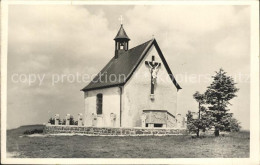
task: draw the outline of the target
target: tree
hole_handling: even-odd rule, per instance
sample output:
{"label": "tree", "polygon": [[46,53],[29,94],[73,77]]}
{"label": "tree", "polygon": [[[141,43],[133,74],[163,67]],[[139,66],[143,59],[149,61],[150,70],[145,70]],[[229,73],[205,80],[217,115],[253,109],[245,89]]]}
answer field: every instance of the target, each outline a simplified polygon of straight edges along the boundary
{"label": "tree", "polygon": [[226,73],[222,68],[212,77],[213,81],[207,89],[205,93],[206,103],[209,104],[208,108],[213,118],[212,122],[215,128],[215,136],[219,136],[219,131],[229,127],[230,123],[230,119],[232,118],[232,114],[228,113],[229,109],[228,110],[228,105],[231,105],[229,101],[235,97],[236,97],[236,93],[239,89],[235,86],[236,84],[233,79],[232,77],[226,75]]}
{"label": "tree", "polygon": [[187,118],[187,126],[190,132],[195,132],[198,138],[200,134],[200,130],[206,131],[204,130],[211,128],[212,123],[211,113],[208,112],[206,107],[203,105],[206,103],[205,96],[204,94],[200,94],[197,90],[193,96],[193,97],[198,103],[198,117],[194,117],[192,113],[193,112],[188,111]]}
{"label": "tree", "polygon": [[241,128],[240,123],[237,119],[233,118],[230,118],[229,125],[229,126],[225,128],[225,131],[233,132],[237,132],[240,131]]}
{"label": "tree", "polygon": [[187,129],[188,129],[190,133],[197,133],[198,123],[196,119],[195,120],[191,111],[188,111],[187,115],[186,113],[187,121]]}
{"label": "tree", "polygon": [[197,129],[197,137],[199,137],[199,132],[202,126],[200,120],[201,112],[202,108],[202,104],[206,103],[205,102],[205,97],[202,93],[201,95],[197,90],[196,92],[193,96],[195,100],[199,103],[198,110],[198,119],[197,126],[198,124]]}
{"label": "tree", "polygon": [[48,122],[49,123],[52,125],[56,124],[55,123],[55,119],[51,117]]}
{"label": "tree", "polygon": [[200,111],[199,109],[198,117],[194,117],[193,113],[190,111],[189,110],[187,116],[186,114],[187,120],[187,129],[188,129],[190,133],[196,133],[196,134],[198,138],[200,134],[200,130],[206,131],[206,130],[211,128],[212,126],[212,118],[210,114],[204,106],[200,106]]}

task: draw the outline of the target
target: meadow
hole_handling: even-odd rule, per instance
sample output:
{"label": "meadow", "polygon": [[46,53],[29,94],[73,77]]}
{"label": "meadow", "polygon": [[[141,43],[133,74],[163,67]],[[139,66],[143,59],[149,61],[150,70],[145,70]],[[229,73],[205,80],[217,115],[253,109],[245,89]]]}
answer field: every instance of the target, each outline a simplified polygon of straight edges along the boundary
{"label": "meadow", "polygon": [[9,156],[23,158],[249,158],[250,134],[248,131],[236,132],[225,135],[219,137],[209,136],[199,138],[195,138],[190,135],[160,136],[120,137],[88,136],[81,136],[77,135],[71,136],[38,136],[30,137],[23,134],[27,129],[42,129],[43,125],[34,125],[30,126],[25,126],[10,130],[7,130],[7,151]]}

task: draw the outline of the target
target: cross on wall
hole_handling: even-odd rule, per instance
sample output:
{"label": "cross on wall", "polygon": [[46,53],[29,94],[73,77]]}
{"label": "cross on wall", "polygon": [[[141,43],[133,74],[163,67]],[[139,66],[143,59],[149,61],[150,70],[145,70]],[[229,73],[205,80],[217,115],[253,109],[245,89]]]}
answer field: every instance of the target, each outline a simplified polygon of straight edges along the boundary
{"label": "cross on wall", "polygon": [[154,94],[154,88],[156,81],[158,69],[161,65],[161,63],[157,62],[155,62],[155,56],[152,56],[152,61],[145,61],[145,63],[149,68],[151,75],[151,96],[155,95]]}

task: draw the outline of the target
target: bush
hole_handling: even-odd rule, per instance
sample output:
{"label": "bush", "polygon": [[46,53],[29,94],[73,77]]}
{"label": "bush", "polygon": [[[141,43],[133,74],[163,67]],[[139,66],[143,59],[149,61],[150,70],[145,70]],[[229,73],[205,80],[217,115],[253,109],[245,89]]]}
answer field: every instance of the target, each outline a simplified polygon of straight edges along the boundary
{"label": "bush", "polygon": [[70,120],[69,124],[71,125],[75,125],[74,117],[72,116],[70,116]]}
{"label": "bush", "polygon": [[43,133],[43,129],[33,129],[31,130],[26,130],[24,133],[24,134],[29,135],[39,133],[37,134]]}
{"label": "bush", "polygon": [[53,125],[55,124],[55,119],[51,117],[48,122],[49,123]]}
{"label": "bush", "polygon": [[198,137],[200,133],[199,133],[200,131],[205,132],[207,130],[211,129],[212,121],[211,116],[207,113],[205,108],[203,107],[201,107],[200,118],[195,118],[194,120],[192,112],[190,111],[188,111],[187,115],[186,113],[187,121],[187,128],[190,134],[191,133],[197,133],[197,135]]}
{"label": "bush", "polygon": [[[73,116],[71,116],[69,120],[70,120],[69,123],[69,125],[77,125],[78,123],[78,121],[75,121]],[[62,119],[60,122],[61,125],[66,125],[66,119]]]}
{"label": "bush", "polygon": [[230,120],[228,127],[227,126],[224,130],[226,131],[233,132],[239,132],[241,128],[240,123],[238,120],[232,117]]}

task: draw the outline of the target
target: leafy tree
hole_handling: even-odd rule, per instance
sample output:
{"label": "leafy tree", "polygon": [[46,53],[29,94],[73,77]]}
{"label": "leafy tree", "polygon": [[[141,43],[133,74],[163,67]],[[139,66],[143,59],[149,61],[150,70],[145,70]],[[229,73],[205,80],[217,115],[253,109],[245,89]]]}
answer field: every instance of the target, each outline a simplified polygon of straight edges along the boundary
{"label": "leafy tree", "polygon": [[194,117],[192,112],[190,111],[189,110],[187,116],[186,114],[187,120],[187,129],[188,129],[190,133],[196,133],[196,134],[198,138],[200,134],[200,130],[206,131],[206,130],[211,128],[212,124],[212,118],[210,114],[204,106],[201,106],[200,109],[200,115],[197,115],[200,117]]}
{"label": "leafy tree", "polygon": [[203,128],[202,122],[200,121],[201,111],[202,109],[203,111],[202,106],[202,104],[206,103],[205,102],[205,97],[202,93],[201,95],[197,90],[196,92],[193,96],[195,100],[199,103],[198,110],[198,119],[197,119],[198,121],[196,122],[197,128],[197,137],[199,137],[199,132],[201,128]]}
{"label": "leafy tree", "polygon": [[215,136],[219,136],[219,131],[221,130],[225,130],[230,124],[230,119],[232,118],[232,114],[228,113],[229,109],[228,110],[228,105],[231,105],[229,101],[235,97],[236,97],[236,93],[239,89],[235,86],[236,84],[233,79],[232,77],[226,75],[226,72],[222,69],[221,69],[212,77],[213,81],[207,89],[205,93],[206,103],[209,104],[208,108],[213,118],[212,119],[213,124],[215,128]]}
{"label": "leafy tree", "polygon": [[197,120],[194,119],[193,116],[192,112],[190,111],[189,110],[187,115],[186,113],[187,121],[187,129],[188,129],[190,133],[196,133],[197,131],[198,125]]}
{"label": "leafy tree", "polygon": [[233,118],[230,118],[229,125],[229,126],[225,128],[225,131],[233,132],[237,132],[240,131],[241,128],[240,123],[237,119]]}
{"label": "leafy tree", "polygon": [[193,95],[194,99],[198,102],[198,117],[194,118],[193,114],[189,111],[187,115],[187,126],[190,132],[193,132],[197,134],[197,138],[198,136],[199,138],[200,130],[206,131],[204,130],[211,128],[212,120],[211,115],[212,114],[208,112],[207,109],[204,105],[206,103],[205,96],[204,94],[200,94],[198,91]]}

